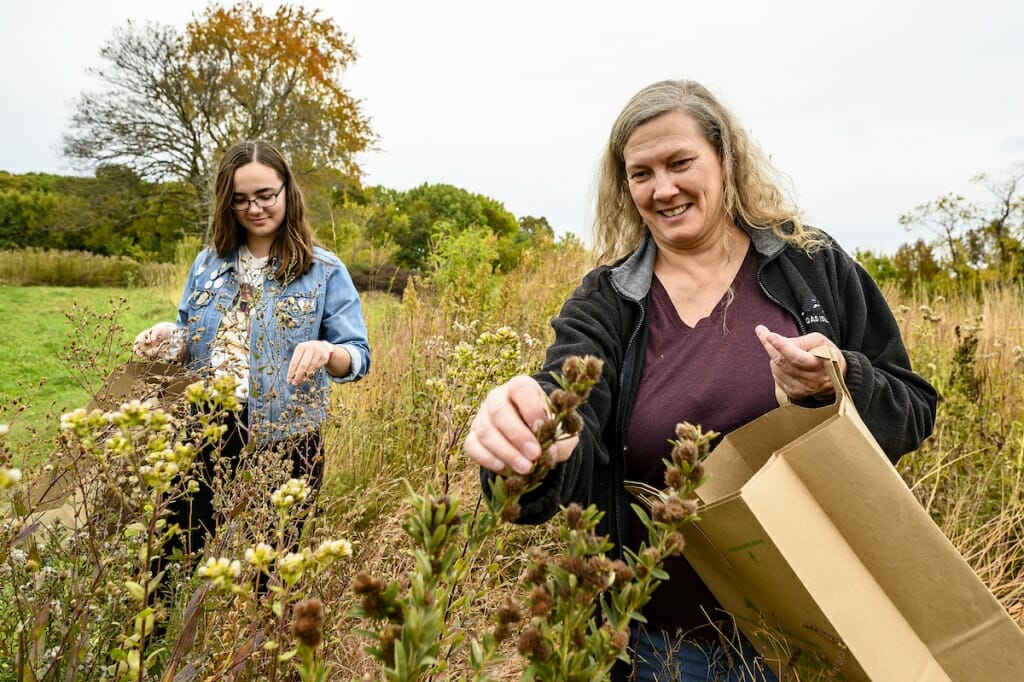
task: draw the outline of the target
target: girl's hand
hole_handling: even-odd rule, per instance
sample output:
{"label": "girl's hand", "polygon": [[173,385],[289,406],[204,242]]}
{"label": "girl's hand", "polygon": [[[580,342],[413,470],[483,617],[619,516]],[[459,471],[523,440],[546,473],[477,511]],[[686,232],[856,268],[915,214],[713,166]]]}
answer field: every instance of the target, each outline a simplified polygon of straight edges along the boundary
{"label": "girl's hand", "polygon": [[160,359],[175,360],[180,359],[182,348],[172,348],[174,339],[177,329],[175,325],[168,322],[161,322],[139,333],[134,341],[133,350],[136,356],[150,360],[156,360]]}
{"label": "girl's hand", "polygon": [[286,379],[289,384],[297,386],[310,378],[318,370],[326,366],[337,353],[333,344],[322,340],[313,340],[299,343],[294,350],[287,372]]}

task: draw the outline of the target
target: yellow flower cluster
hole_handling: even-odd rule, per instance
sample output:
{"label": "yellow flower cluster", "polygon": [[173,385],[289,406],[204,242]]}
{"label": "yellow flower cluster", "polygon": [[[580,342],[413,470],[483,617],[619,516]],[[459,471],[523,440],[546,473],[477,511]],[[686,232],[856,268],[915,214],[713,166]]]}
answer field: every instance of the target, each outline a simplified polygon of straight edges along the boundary
{"label": "yellow flower cluster", "polygon": [[325,568],[339,559],[352,556],[352,546],[349,541],[342,539],[325,541],[314,551],[313,558],[321,569]]}
{"label": "yellow flower cluster", "polygon": [[301,578],[307,563],[307,558],[304,552],[290,552],[282,556],[277,559],[277,569],[282,581],[289,585],[295,585]]}
{"label": "yellow flower cluster", "polygon": [[230,560],[221,556],[220,558],[209,558],[204,564],[200,566],[197,573],[200,578],[206,578],[210,579],[214,589],[232,589],[235,580],[241,575],[241,563],[237,560]]}
{"label": "yellow flower cluster", "polygon": [[20,469],[14,468],[6,468],[0,467],[0,489],[6,489],[14,486],[21,480],[21,473]]}
{"label": "yellow flower cluster", "polygon": [[246,562],[254,566],[261,571],[265,571],[274,561],[276,557],[276,551],[269,545],[260,541],[256,546],[245,551],[245,556]]}
{"label": "yellow flower cluster", "polygon": [[309,487],[303,479],[293,479],[288,481],[277,490],[272,493],[271,498],[272,503],[279,513],[287,513],[295,504],[303,502],[309,494]]}
{"label": "yellow flower cluster", "polygon": [[315,550],[305,549],[299,552],[290,552],[281,556],[271,545],[261,542],[245,551],[245,561],[261,572],[268,572],[272,564],[276,564],[277,570],[285,584],[293,585],[300,579],[306,569],[311,568],[318,572],[324,570],[337,561],[352,555],[352,546],[349,541],[342,539],[325,541]]}
{"label": "yellow flower cluster", "polygon": [[149,453],[145,457],[145,464],[139,467],[139,474],[143,481],[156,492],[167,492],[178,474],[190,466],[195,456],[195,448],[190,444],[177,443],[172,447],[162,448]]}

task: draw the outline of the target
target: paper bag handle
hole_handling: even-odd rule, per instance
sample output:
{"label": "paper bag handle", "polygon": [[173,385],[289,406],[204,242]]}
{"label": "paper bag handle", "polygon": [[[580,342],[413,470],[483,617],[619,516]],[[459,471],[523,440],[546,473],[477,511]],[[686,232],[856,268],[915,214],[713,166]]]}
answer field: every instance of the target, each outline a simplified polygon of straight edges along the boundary
{"label": "paper bag handle", "polygon": [[[832,347],[825,343],[807,351],[813,355],[826,361],[825,365],[832,383],[835,396],[833,404],[839,402],[841,397],[849,401],[853,401],[841,371],[838,359],[833,352]],[[776,382],[774,387],[777,401],[781,407],[791,404],[790,398]]]}

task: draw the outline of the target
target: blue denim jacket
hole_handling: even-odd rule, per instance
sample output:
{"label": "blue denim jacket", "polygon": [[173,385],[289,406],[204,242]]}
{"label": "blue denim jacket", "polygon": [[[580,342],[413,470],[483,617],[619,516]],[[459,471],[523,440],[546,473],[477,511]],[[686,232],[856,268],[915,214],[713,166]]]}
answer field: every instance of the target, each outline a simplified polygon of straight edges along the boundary
{"label": "blue denim jacket", "polygon": [[[359,298],[347,269],[333,253],[316,246],[312,266],[308,272],[284,286],[269,276],[252,309],[249,336],[250,388],[248,409],[250,430],[262,441],[272,441],[319,427],[327,417],[330,380],[341,383],[361,379],[369,369],[370,359],[367,335]],[[197,372],[210,369],[211,348],[225,311],[229,310],[238,294],[240,273],[237,268],[237,250],[222,260],[209,247],[200,253],[191,267],[179,306],[177,325],[185,331],[185,364]],[[351,370],[346,377],[332,377],[323,368],[298,387],[286,382],[287,369],[296,345],[307,340],[325,340],[348,352],[351,358]]]}

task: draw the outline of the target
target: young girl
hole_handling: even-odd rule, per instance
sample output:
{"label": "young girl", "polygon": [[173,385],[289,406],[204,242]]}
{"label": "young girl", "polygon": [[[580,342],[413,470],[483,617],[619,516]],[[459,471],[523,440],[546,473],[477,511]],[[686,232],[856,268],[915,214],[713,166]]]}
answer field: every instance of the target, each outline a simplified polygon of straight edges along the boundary
{"label": "young girl", "polygon": [[[293,476],[305,475],[315,487],[323,474],[320,428],[327,415],[330,383],[358,380],[366,374],[370,363],[368,342],[358,294],[344,265],[334,254],[316,245],[306,218],[302,193],[280,151],[265,141],[247,141],[229,147],[220,162],[215,181],[215,204],[209,245],[198,255],[190,270],[178,308],[177,324],[159,323],[137,335],[134,352],[142,358],[181,362],[195,372],[215,376],[227,374],[238,379],[237,395],[246,407],[229,426],[219,454],[237,463],[243,449],[280,448],[293,461]],[[189,550],[198,549],[205,530],[213,530],[212,492],[202,483],[189,508],[175,509],[175,521],[188,530]]]}

